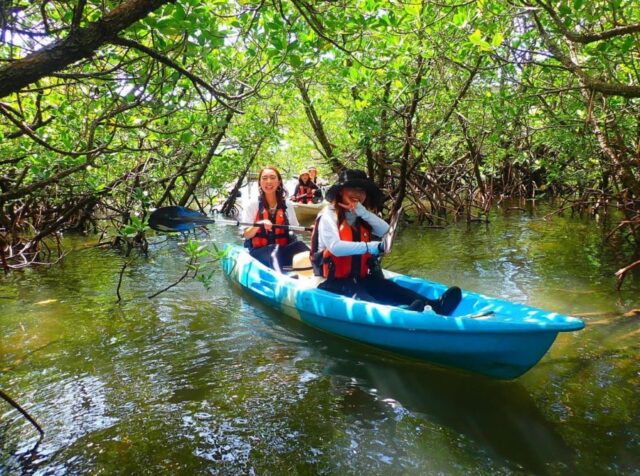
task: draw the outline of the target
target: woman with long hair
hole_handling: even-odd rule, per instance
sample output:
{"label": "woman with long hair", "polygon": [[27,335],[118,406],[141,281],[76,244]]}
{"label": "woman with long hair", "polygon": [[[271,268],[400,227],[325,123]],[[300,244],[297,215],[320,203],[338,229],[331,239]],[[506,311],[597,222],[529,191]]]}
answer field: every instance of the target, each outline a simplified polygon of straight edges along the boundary
{"label": "woman with long hair", "polygon": [[435,300],[427,298],[384,277],[378,266],[376,257],[384,252],[382,241],[373,241],[374,236],[381,237],[388,231],[389,225],[372,211],[381,208],[383,195],[378,187],[361,170],[346,170],[340,174],[338,181],[326,192],[326,197],[330,204],[319,217],[312,237],[311,258],[316,272],[327,279],[317,287],[327,291],[367,301],[405,307],[411,310],[421,312],[429,307],[435,312],[442,315],[449,315],[457,306],[461,299],[461,289],[455,286],[448,289],[440,298]]}
{"label": "woman with long hair", "polygon": [[245,207],[243,214],[243,221],[255,224],[244,229],[245,246],[249,248],[251,255],[266,266],[274,268],[285,266],[290,266],[293,255],[309,248],[302,242],[296,241],[296,236],[289,230],[288,225],[298,226],[299,224],[292,205],[287,198],[281,175],[277,168],[270,166],[261,169],[258,175],[259,196]]}
{"label": "woman with long hair", "polygon": [[308,167],[308,173],[310,177],[310,179],[313,183],[317,184],[318,177],[317,170],[315,166],[312,166]]}

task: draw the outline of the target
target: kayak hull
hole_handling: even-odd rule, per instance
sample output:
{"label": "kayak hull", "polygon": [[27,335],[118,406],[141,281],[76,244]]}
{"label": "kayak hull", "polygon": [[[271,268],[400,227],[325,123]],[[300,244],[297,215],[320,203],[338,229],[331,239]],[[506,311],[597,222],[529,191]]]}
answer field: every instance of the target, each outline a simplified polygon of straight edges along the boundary
{"label": "kayak hull", "polygon": [[[397,355],[474,372],[501,379],[513,379],[523,374],[538,362],[552,345],[558,333],[583,329],[584,323],[579,319],[466,291],[460,304],[451,316],[441,316],[429,311],[416,312],[396,307],[357,300],[316,289],[317,281],[301,277],[297,279],[277,273],[254,260],[245,249],[229,244],[222,262],[224,272],[233,283],[265,304],[287,315],[320,330],[379,348]],[[438,296],[446,289],[445,285],[385,271],[389,278],[430,298]]]}

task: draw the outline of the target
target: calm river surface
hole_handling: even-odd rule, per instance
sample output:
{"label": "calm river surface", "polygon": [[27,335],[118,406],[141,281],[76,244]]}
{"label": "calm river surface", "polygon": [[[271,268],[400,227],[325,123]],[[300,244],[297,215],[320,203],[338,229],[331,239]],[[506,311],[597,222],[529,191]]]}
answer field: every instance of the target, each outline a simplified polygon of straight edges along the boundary
{"label": "calm river surface", "polygon": [[[138,258],[124,272],[121,303],[116,303],[116,288],[123,259],[118,253],[91,248],[89,240],[71,239],[66,243],[76,249],[52,269],[31,269],[0,278],[0,387],[33,415],[47,432],[41,444],[33,451],[38,436],[31,424],[0,400],[0,474],[329,474],[333,475],[518,474],[640,475],[640,317],[624,317],[632,309],[640,309],[640,274],[628,277],[621,293],[616,293],[613,273],[631,260],[613,255],[594,222],[566,217],[541,220],[547,210],[509,211],[497,209],[490,225],[456,225],[443,230],[403,228],[385,264],[387,268],[583,318],[588,326],[583,331],[560,335],[544,359],[524,376],[509,383],[387,357],[371,349],[331,337],[286,318],[232,289],[219,271],[208,291],[199,282],[187,281],[151,300],[146,297],[179,279],[187,263],[176,238],[157,237],[148,259]],[[237,239],[235,228],[212,227],[211,239],[219,244]]]}

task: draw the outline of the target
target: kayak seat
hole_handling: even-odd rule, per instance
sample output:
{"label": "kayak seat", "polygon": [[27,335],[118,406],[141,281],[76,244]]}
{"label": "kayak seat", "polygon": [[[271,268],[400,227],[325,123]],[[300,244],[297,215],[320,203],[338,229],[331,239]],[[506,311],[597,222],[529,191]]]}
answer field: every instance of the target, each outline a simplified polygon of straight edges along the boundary
{"label": "kayak seat", "polygon": [[309,252],[308,251],[295,254],[292,260],[292,267],[285,267],[283,270],[288,277],[299,281],[298,287],[304,289],[311,288],[315,288],[326,279],[323,277],[314,275],[309,256]]}
{"label": "kayak seat", "polygon": [[292,270],[300,276],[307,277],[313,277],[313,271],[308,251],[298,253],[293,256],[292,265]]}

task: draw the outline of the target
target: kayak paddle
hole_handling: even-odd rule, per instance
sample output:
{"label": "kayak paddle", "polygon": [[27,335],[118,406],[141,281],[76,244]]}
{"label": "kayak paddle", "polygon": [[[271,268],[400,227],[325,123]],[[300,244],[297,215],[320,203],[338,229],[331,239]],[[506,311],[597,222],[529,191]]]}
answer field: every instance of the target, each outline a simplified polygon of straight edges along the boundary
{"label": "kayak paddle", "polygon": [[384,236],[382,240],[384,252],[385,255],[390,252],[392,247],[393,242],[397,233],[399,217],[400,217],[403,211],[403,206],[392,217],[390,221],[389,228],[387,232]]}
{"label": "kayak paddle", "polygon": [[[217,219],[210,217],[203,213],[180,206],[169,206],[159,208],[152,212],[149,218],[149,226],[156,231],[165,232],[182,232],[190,230],[196,227],[215,223],[236,226],[262,226],[259,224],[242,222],[235,220],[229,220]],[[273,227],[285,228],[296,231],[312,231],[311,227],[296,226],[290,225],[278,225],[274,224]]]}

